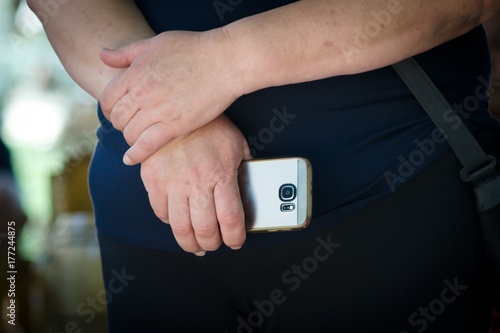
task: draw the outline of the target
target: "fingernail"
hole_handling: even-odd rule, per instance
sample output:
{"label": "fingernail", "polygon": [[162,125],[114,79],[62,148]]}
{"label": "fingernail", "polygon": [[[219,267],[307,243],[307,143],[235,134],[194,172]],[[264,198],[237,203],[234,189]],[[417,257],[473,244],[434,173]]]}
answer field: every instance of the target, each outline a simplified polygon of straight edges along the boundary
{"label": "fingernail", "polygon": [[123,158],[123,163],[126,165],[130,165],[131,163],[131,159],[127,156],[129,155],[125,155]]}
{"label": "fingernail", "polygon": [[239,250],[243,247],[241,246],[237,247],[231,247],[232,250]]}
{"label": "fingernail", "polygon": [[206,251],[201,251],[194,254],[197,255],[195,256],[201,257],[205,255],[206,253]]}

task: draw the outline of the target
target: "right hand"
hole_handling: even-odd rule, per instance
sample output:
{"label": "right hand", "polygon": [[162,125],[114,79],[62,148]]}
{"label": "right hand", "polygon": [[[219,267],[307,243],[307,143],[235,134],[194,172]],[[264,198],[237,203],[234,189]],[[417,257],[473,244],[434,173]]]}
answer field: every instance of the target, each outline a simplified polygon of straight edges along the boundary
{"label": "right hand", "polygon": [[251,158],[247,142],[237,127],[222,115],[206,125],[188,134],[173,139],[141,164],[141,177],[148,193],[151,205],[155,213],[162,221],[171,225],[173,233],[180,247],[186,251],[201,255],[219,248],[222,242],[232,249],[239,249],[243,244],[246,237],[243,208],[238,185],[238,168],[242,160]]}

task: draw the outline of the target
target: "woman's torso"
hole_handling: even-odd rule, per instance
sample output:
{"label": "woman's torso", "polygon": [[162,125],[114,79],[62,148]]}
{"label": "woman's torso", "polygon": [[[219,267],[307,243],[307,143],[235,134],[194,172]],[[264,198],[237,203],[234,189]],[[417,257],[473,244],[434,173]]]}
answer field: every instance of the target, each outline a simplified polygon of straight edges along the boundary
{"label": "woman's torso", "polygon": [[[255,157],[302,156],[310,160],[314,169],[313,216],[327,215],[329,223],[333,223],[402,186],[449,148],[441,136],[437,135],[434,125],[393,70],[388,67],[366,73],[266,89],[241,97],[226,111],[226,115],[238,126],[247,139]],[[155,217],[140,178],[139,167],[128,167],[122,164],[121,157],[128,147],[119,131],[115,131],[99,111],[102,126],[98,131],[99,142],[90,169],[90,185],[98,230],[117,240],[135,245],[175,251],[179,249],[168,227]],[[487,112],[486,91],[490,68],[487,45],[482,27],[472,32],[416,57],[444,95],[462,113],[473,130],[496,125]],[[186,0],[180,1],[136,1],[148,21],[156,32],[171,30],[187,30],[202,31],[224,25],[240,18],[285,5],[292,1],[212,1]],[[286,238],[300,237],[300,233],[266,235],[250,235],[247,240],[247,246],[276,242]],[[322,227],[314,224],[314,217],[310,229]]]}

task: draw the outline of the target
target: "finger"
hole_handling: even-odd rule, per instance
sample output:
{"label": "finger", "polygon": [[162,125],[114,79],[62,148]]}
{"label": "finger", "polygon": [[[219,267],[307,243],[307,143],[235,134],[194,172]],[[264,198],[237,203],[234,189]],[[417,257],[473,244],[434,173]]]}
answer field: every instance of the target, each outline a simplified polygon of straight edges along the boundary
{"label": "finger", "polygon": [[191,220],[196,239],[201,248],[207,251],[214,251],[219,248],[222,242],[218,225],[213,199],[213,195],[211,189],[204,192],[200,191],[196,191],[189,197],[189,204]]}
{"label": "finger", "polygon": [[168,207],[169,205],[169,219],[173,234],[178,244],[184,251],[202,255],[204,252],[196,240],[194,232],[192,228],[188,203],[188,198],[186,197],[177,195],[173,193],[169,196]]}
{"label": "finger", "polygon": [[134,95],[130,93],[127,93],[115,104],[110,114],[109,115],[109,119],[115,129],[123,132],[131,120],[136,114],[139,110],[139,104],[136,98],[134,98]]}
{"label": "finger", "polygon": [[223,180],[217,183],[214,189],[214,199],[217,216],[223,241],[227,246],[233,249],[237,249],[242,246],[246,238],[246,233],[244,219],[244,213],[240,194],[237,179],[237,173],[235,172],[233,176]]}
{"label": "finger", "polygon": [[99,102],[104,115],[108,120],[111,120],[111,115],[112,111],[115,106],[128,92],[129,86],[128,88],[127,72],[123,72],[115,77],[112,81],[110,81],[103,91],[99,99]]}
{"label": "finger", "polygon": [[152,191],[147,193],[149,198],[150,204],[156,216],[163,222],[167,224],[169,224],[168,213],[168,197],[160,192]]}
{"label": "finger", "polygon": [[[115,102],[109,115],[108,118],[116,129],[123,131],[131,120],[140,109],[147,97],[148,92],[155,90],[158,83],[157,80],[148,78],[141,81],[132,88],[128,89],[123,96],[119,97],[119,100]],[[145,128],[152,123],[151,119],[145,116],[137,119],[136,124]],[[109,88],[111,93],[112,89],[111,86],[116,83],[110,83]],[[133,138],[134,143],[137,137]],[[103,99],[108,98],[103,95]],[[119,79],[123,81],[124,77]]]}
{"label": "finger", "polygon": [[161,220],[166,223],[168,223],[168,198],[167,194],[161,191],[167,187],[163,184],[162,184],[161,180],[157,178],[157,174],[153,172],[152,168],[143,164],[140,169],[140,174],[145,188],[148,194],[150,204],[156,216]]}
{"label": "finger", "polygon": [[101,49],[99,54],[101,61],[105,64],[110,67],[117,68],[122,68],[129,67],[139,54],[143,52],[146,47],[150,44],[151,39],[146,39],[133,42],[117,49],[111,49],[105,48]]}
{"label": "finger", "polygon": [[134,165],[138,163],[141,163],[163,146],[173,138],[168,134],[168,130],[164,124],[158,122],[147,128],[143,131],[139,128],[129,129],[128,126],[125,130],[131,139],[137,135],[138,138],[129,150],[124,154],[123,162],[127,165]]}
{"label": "finger", "polygon": [[[101,61],[110,67],[121,68],[129,67],[142,52],[147,48],[151,41],[151,39],[144,39],[129,44],[114,50],[106,49],[102,49],[99,54]],[[115,105],[122,97],[126,95],[129,89],[128,82],[128,71],[123,72],[125,73],[120,74],[111,81],[105,88],[99,99],[105,118],[110,119],[112,111]]]}

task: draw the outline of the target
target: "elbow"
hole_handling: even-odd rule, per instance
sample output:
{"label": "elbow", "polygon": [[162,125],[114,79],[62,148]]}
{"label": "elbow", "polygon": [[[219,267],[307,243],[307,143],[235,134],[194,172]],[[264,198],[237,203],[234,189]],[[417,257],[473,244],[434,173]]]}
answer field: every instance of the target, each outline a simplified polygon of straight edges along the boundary
{"label": "elbow", "polygon": [[33,11],[37,10],[36,9],[36,6],[38,1],[36,0],[26,0],[26,2],[29,8]]}
{"label": "elbow", "polygon": [[486,22],[492,18],[496,16],[500,15],[500,1],[496,0],[483,0],[480,14],[479,23],[481,24]]}
{"label": "elbow", "polygon": [[37,12],[38,13],[41,10],[43,5],[41,0],[26,0],[26,2],[28,6],[31,10],[32,11],[38,16]]}
{"label": "elbow", "polygon": [[455,5],[451,16],[455,18],[451,20],[443,19],[442,14],[438,14],[434,31],[434,35],[438,37],[449,37],[450,33],[455,37],[467,32],[489,20],[500,13],[500,1],[496,0],[478,0],[474,1],[464,0],[460,4]]}
{"label": "elbow", "polygon": [[484,23],[499,13],[500,7],[500,1],[496,0],[479,0],[473,1],[463,5],[462,18],[461,22],[464,27],[470,29],[475,27]]}
{"label": "elbow", "polygon": [[53,0],[53,4],[51,3],[47,3],[47,0],[26,0],[26,4],[30,9],[38,18],[41,22],[44,27],[45,27],[49,20],[54,14],[53,11],[58,9],[58,7],[52,7],[55,6],[59,6],[59,1]]}

